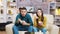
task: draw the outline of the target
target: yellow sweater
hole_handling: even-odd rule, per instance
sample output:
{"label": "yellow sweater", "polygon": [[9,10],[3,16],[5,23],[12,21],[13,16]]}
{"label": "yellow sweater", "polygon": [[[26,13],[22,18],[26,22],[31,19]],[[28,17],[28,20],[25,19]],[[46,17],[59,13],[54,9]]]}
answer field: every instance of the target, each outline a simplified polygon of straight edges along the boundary
{"label": "yellow sweater", "polygon": [[[34,26],[39,28],[43,28],[47,26],[46,25],[47,18],[44,16],[43,24],[44,25],[40,26],[37,25],[36,16],[34,18]],[[41,21],[41,20],[41,16],[38,20]],[[40,20],[39,20],[39,19],[40,19]]]}

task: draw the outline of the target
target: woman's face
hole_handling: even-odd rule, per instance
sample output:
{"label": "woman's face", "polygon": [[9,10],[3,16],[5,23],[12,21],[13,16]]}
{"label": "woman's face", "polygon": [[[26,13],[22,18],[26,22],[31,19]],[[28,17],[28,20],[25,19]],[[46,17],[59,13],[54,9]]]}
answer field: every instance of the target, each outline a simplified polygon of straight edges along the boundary
{"label": "woman's face", "polygon": [[42,14],[41,10],[38,10],[37,13],[38,16],[41,16]]}

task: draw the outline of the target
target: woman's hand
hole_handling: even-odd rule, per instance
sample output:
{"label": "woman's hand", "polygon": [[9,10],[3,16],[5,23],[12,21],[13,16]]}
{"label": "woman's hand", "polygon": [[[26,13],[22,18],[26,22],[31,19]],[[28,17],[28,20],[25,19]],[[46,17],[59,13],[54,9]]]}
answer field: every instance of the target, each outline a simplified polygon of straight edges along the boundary
{"label": "woman's hand", "polygon": [[43,24],[43,22],[39,21],[38,24],[40,26],[44,25]]}
{"label": "woman's hand", "polygon": [[37,19],[38,19],[37,15],[36,18]]}

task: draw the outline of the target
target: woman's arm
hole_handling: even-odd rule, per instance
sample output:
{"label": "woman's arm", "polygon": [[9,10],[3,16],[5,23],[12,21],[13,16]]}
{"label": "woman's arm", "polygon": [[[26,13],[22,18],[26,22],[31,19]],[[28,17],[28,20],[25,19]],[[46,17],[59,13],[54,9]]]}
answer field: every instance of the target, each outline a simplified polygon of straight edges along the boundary
{"label": "woman's arm", "polygon": [[34,16],[34,26],[37,27],[36,18],[36,16]]}
{"label": "woman's arm", "polygon": [[47,22],[46,24],[47,19],[48,18],[44,17],[43,25],[41,26],[46,27],[46,26]]}

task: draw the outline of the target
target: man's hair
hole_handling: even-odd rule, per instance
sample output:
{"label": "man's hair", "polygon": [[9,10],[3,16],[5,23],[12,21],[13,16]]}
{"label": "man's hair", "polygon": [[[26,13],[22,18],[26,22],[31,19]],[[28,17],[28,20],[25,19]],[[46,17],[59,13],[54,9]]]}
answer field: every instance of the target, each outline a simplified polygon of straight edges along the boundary
{"label": "man's hair", "polygon": [[20,7],[19,10],[28,10],[24,7]]}

